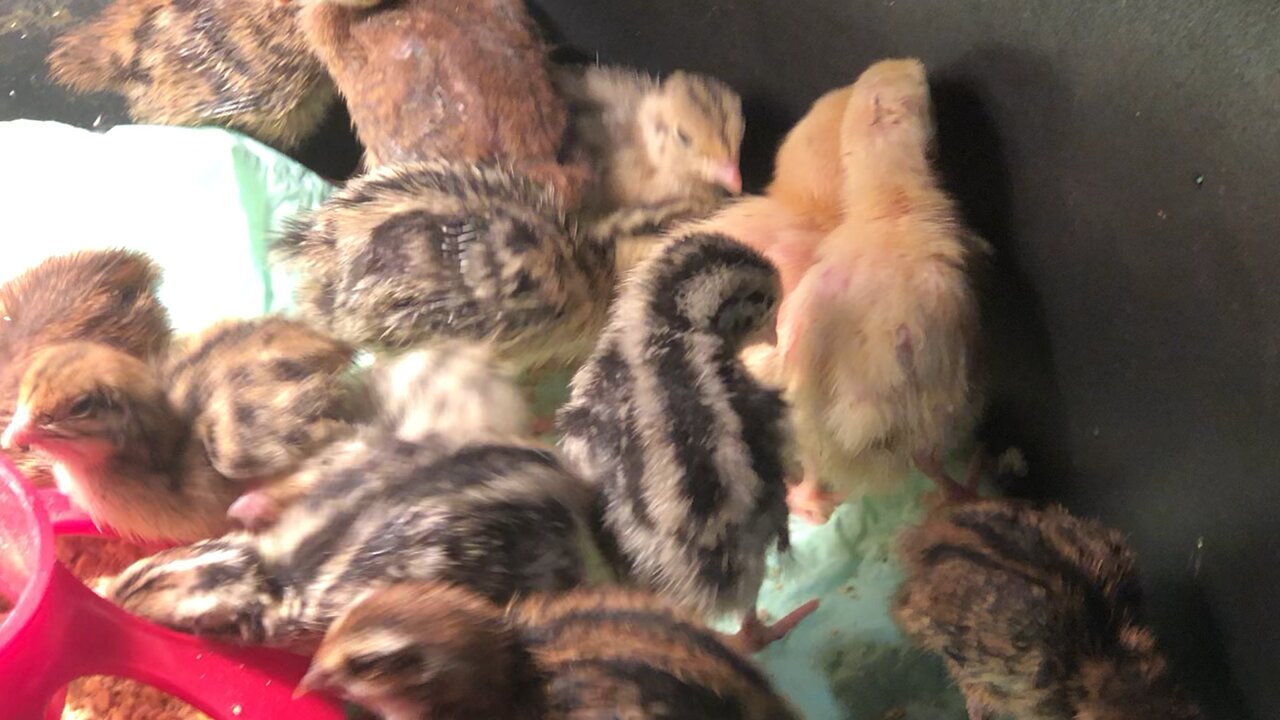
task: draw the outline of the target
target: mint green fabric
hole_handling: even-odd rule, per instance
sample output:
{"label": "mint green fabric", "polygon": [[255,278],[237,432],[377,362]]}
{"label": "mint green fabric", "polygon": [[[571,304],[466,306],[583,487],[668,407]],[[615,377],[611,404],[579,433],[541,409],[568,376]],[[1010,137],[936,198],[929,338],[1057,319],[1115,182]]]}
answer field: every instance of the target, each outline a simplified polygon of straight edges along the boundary
{"label": "mint green fabric", "polygon": [[[194,129],[152,126],[121,126],[100,134],[53,122],[16,121],[0,123],[0,156],[7,166],[1,175],[0,282],[48,256],[80,249],[120,246],[145,251],[159,262],[166,272],[161,294],[179,331],[197,330],[216,320],[290,310],[291,278],[268,269],[264,256],[272,232],[299,209],[315,206],[331,192],[331,185],[287,157],[234,132],[211,128]],[[916,476],[900,494],[845,505],[827,525],[817,528],[792,520],[793,553],[785,560],[772,557],[770,576],[761,592],[761,607],[774,619],[815,596],[823,601],[819,611],[759,658],[782,690],[810,720],[960,720],[966,717],[961,698],[948,682],[940,661],[907,647],[886,612],[901,571],[890,553],[897,531],[921,515],[919,495],[929,484]],[[565,398],[568,372],[548,377],[534,394],[535,413],[548,416]]]}
{"label": "mint green fabric", "polygon": [[265,261],[271,233],[299,209],[318,205],[333,189],[332,185],[291,159],[241,134],[216,128],[185,128],[158,126],[119,126],[100,134],[55,122],[20,120],[0,123],[0,157],[5,165],[0,181],[3,214],[0,223],[0,282],[49,256],[81,249],[123,247],[148,252],[166,271],[160,294],[179,332],[197,330],[221,318],[255,316],[269,311],[289,311],[292,291],[288,276],[270,272]]}

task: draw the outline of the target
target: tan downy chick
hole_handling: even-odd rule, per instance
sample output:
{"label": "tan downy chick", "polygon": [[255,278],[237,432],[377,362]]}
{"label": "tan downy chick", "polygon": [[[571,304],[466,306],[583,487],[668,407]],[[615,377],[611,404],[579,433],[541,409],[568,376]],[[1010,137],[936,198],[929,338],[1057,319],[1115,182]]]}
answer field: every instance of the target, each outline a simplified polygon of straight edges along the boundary
{"label": "tan downy chick", "polygon": [[132,120],[139,123],[187,126],[217,125],[236,129],[286,151],[297,146],[316,130],[337,94],[320,61],[309,50],[292,8],[282,8],[267,0],[115,0],[94,19],[58,38],[48,59],[52,80],[80,92],[106,91],[125,97]]}
{"label": "tan downy chick", "polygon": [[33,358],[22,381],[15,413],[1,441],[8,448],[28,446],[51,459],[59,487],[98,522],[126,536],[143,540],[195,540],[228,530],[227,510],[238,495],[260,483],[273,481],[295,467],[305,456],[339,435],[346,406],[339,359],[351,360],[352,351],[291,320],[270,319],[223,323],[183,344],[159,367],[99,343],[75,342],[46,347]]}
{"label": "tan downy chick", "polygon": [[323,60],[346,103],[359,138],[366,148],[366,168],[439,159],[472,162],[488,162],[514,167],[555,186],[567,197],[574,197],[586,171],[556,162],[568,126],[568,113],[549,77],[546,51],[521,0],[408,0],[392,3],[381,0],[279,0],[301,5],[298,18],[312,48]]}
{"label": "tan downy chick", "polygon": [[900,550],[907,575],[893,602],[892,614],[908,639],[943,658],[966,699],[971,720],[1011,717],[1028,720],[1199,720],[1200,714],[1174,685],[1151,632],[1141,624],[1141,594],[1133,552],[1121,534],[1096,522],[1075,518],[1058,506],[1040,510],[1020,502],[994,499],[945,505],[902,536]]}
{"label": "tan downy chick", "polygon": [[[139,359],[157,355],[168,345],[171,334],[167,312],[157,297],[162,272],[145,254],[123,250],[83,251],[49,258],[0,286],[0,390],[0,425],[8,425],[16,405],[21,379],[34,353],[52,344],[74,340],[101,342]],[[48,462],[38,455],[16,449],[7,451],[24,475],[38,484],[52,483]]]}
{"label": "tan downy chick", "polygon": [[778,346],[805,476],[790,498],[792,511],[823,522],[843,497],[854,492],[875,492],[893,487],[914,463],[949,493],[964,492],[943,470],[942,458],[972,429],[980,404],[971,382],[979,326],[977,299],[969,276],[970,266],[988,248],[963,226],[953,200],[944,192],[930,163],[933,123],[924,66],[916,60],[887,60],[873,65],[856,81],[843,121],[842,159],[845,178],[844,221],[820,246],[817,260],[779,310]]}
{"label": "tan downy chick", "polygon": [[649,595],[615,588],[575,591],[559,596],[538,595],[514,601],[505,610],[466,590],[437,583],[407,583],[376,592],[346,613],[329,631],[300,687],[304,690],[330,690],[375,711],[388,720],[461,720],[480,717],[492,720],[566,720],[600,718],[643,720],[683,717],[716,720],[793,720],[798,717],[750,660],[737,654],[698,622]]}
{"label": "tan downy chick", "polygon": [[704,75],[677,70],[661,82],[645,74],[625,68],[588,65],[559,67],[553,73],[553,79],[569,104],[572,126],[569,152],[583,155],[594,171],[594,180],[584,194],[583,207],[588,214],[600,215],[622,208],[654,205],[675,200],[696,200],[709,211],[719,204],[720,190],[736,195],[743,189],[738,160],[744,129],[741,97],[725,83]]}

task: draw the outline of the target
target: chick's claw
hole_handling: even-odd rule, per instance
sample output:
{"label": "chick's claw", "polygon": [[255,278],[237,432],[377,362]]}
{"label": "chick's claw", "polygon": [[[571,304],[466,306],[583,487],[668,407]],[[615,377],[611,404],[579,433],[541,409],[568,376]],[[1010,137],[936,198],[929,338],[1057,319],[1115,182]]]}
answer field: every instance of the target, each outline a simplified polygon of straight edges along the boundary
{"label": "chick's claw", "polygon": [[803,604],[773,624],[765,626],[754,608],[745,616],[739,632],[729,637],[729,641],[746,652],[753,654],[762,651],[774,642],[783,638],[802,621],[818,609],[820,600],[814,599]]}

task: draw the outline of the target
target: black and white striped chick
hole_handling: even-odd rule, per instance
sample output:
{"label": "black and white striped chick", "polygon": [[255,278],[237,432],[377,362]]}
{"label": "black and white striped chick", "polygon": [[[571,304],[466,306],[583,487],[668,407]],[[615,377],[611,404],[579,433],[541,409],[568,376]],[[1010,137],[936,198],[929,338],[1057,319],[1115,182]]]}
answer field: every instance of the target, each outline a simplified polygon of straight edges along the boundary
{"label": "black and white striped chick", "polygon": [[281,7],[269,0],[115,0],[94,19],[58,38],[48,60],[52,79],[79,92],[111,91],[125,97],[132,120],[139,123],[188,126],[218,125],[236,129],[283,150],[291,150],[314,133],[338,95],[322,63],[310,50],[292,7]]}
{"label": "black and white striped chick", "polygon": [[294,320],[269,318],[224,322],[178,343],[166,357],[149,363],[104,343],[76,341],[47,346],[33,356],[22,379],[14,415],[0,442],[7,448],[29,447],[50,458],[58,485],[98,523],[137,539],[189,541],[216,535],[228,530],[227,510],[239,494],[293,471],[302,459],[347,430],[347,389],[343,377],[355,351]]}
{"label": "black and white striped chick", "polygon": [[[412,579],[439,580],[463,585],[496,602],[537,590],[560,590],[610,576],[594,547],[588,524],[592,491],[581,479],[566,471],[546,447],[502,436],[515,427],[495,406],[493,418],[466,415],[451,425],[441,416],[435,433],[413,414],[435,412],[434,403],[415,408],[398,427],[375,423],[307,460],[289,481],[305,488],[284,506],[275,522],[255,534],[239,533],[193,546],[171,549],[137,563],[118,577],[110,595],[126,609],[182,631],[219,633],[244,642],[292,646],[313,644],[338,615],[376,586]],[[436,376],[429,364],[415,361],[424,382]],[[472,403],[490,392],[472,394]]]}
{"label": "black and white striped chick", "polygon": [[906,576],[891,608],[896,621],[913,643],[942,656],[967,700],[971,720],[986,720],[1006,716],[1029,720],[1199,720],[1199,713],[1174,685],[1151,632],[1141,624],[1141,594],[1132,551],[1122,534],[1093,521],[1077,519],[1058,506],[1040,510],[1021,502],[995,499],[945,505],[900,540]]}
{"label": "black and white striped chick", "polygon": [[721,235],[693,235],[672,240],[627,279],[595,351],[571,382],[571,399],[557,416],[563,453],[572,466],[598,487],[601,541],[633,581],[701,612],[747,611],[742,634],[753,650],[782,634],[814,608],[809,604],[770,630],[760,626],[754,610],[769,547],[788,548],[787,512],[783,479],[784,405],[778,394],[756,383],[736,357],[751,337],[771,329],[780,291],[777,271],[760,254]]}
{"label": "black and white striped chick", "polygon": [[301,685],[304,690],[331,690],[392,720],[602,720],[609,717],[642,720],[791,720],[799,717],[750,660],[736,653],[695,620],[649,594],[616,588],[578,591],[558,596],[539,595],[513,602],[506,611],[467,590],[438,583],[407,583],[379,591],[354,607],[330,629]]}
{"label": "black and white striped chick", "polygon": [[565,218],[560,199],[550,187],[502,167],[445,162],[424,162],[382,168],[349,183],[316,211],[298,222],[276,245],[273,256],[301,275],[297,300],[301,313],[348,341],[372,347],[401,348],[447,337],[490,341],[500,356],[527,368],[548,361],[570,362],[586,355],[603,320],[613,284],[613,248],[578,233]]}

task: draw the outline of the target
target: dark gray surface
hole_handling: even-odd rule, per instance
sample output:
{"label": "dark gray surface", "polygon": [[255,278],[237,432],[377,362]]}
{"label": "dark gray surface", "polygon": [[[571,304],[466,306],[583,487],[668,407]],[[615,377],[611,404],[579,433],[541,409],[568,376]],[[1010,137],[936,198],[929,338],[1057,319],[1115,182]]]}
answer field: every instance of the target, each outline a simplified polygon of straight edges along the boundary
{"label": "dark gray surface", "polygon": [[1024,446],[1034,475],[1014,492],[1057,499],[1129,531],[1142,557],[1153,621],[1182,676],[1215,719],[1274,718],[1280,705],[1280,614],[1275,609],[1280,584],[1280,377],[1280,159],[1280,8],[1273,2],[926,0],[756,0],[735,2],[538,0],[557,39],[611,62],[628,62],[659,72],[681,67],[714,73],[738,87],[748,100],[747,179],[759,188],[780,135],[823,90],[852,81],[869,63],[884,56],[919,55],[932,70],[939,111],[944,170],[974,223],[1000,249],[998,272],[986,295],[996,374],[989,438]]}
{"label": "dark gray surface", "polygon": [[[1190,2],[1147,0],[1066,2],[995,0],[739,0],[539,0],[543,18],[559,40],[608,62],[626,62],[660,72],[680,67],[714,73],[737,86],[748,99],[746,175],[754,188],[764,183],[778,138],[820,92],[851,81],[875,58],[919,55],[933,71],[946,176],[973,222],[999,249],[997,272],[985,296],[996,378],[988,437],[1026,449],[1034,475],[1014,492],[1061,499],[1077,512],[1094,514],[1132,533],[1146,574],[1153,620],[1178,669],[1213,718],[1266,720],[1280,707],[1280,521],[1280,344],[1280,158],[1280,7],[1270,0]],[[122,119],[119,101],[99,95],[75,101],[43,82],[43,36],[21,38],[0,23],[0,119],[22,116],[108,124]],[[330,177],[349,172],[355,157],[342,113],[300,155]],[[0,17],[22,8],[51,9],[63,3],[7,0]]]}

